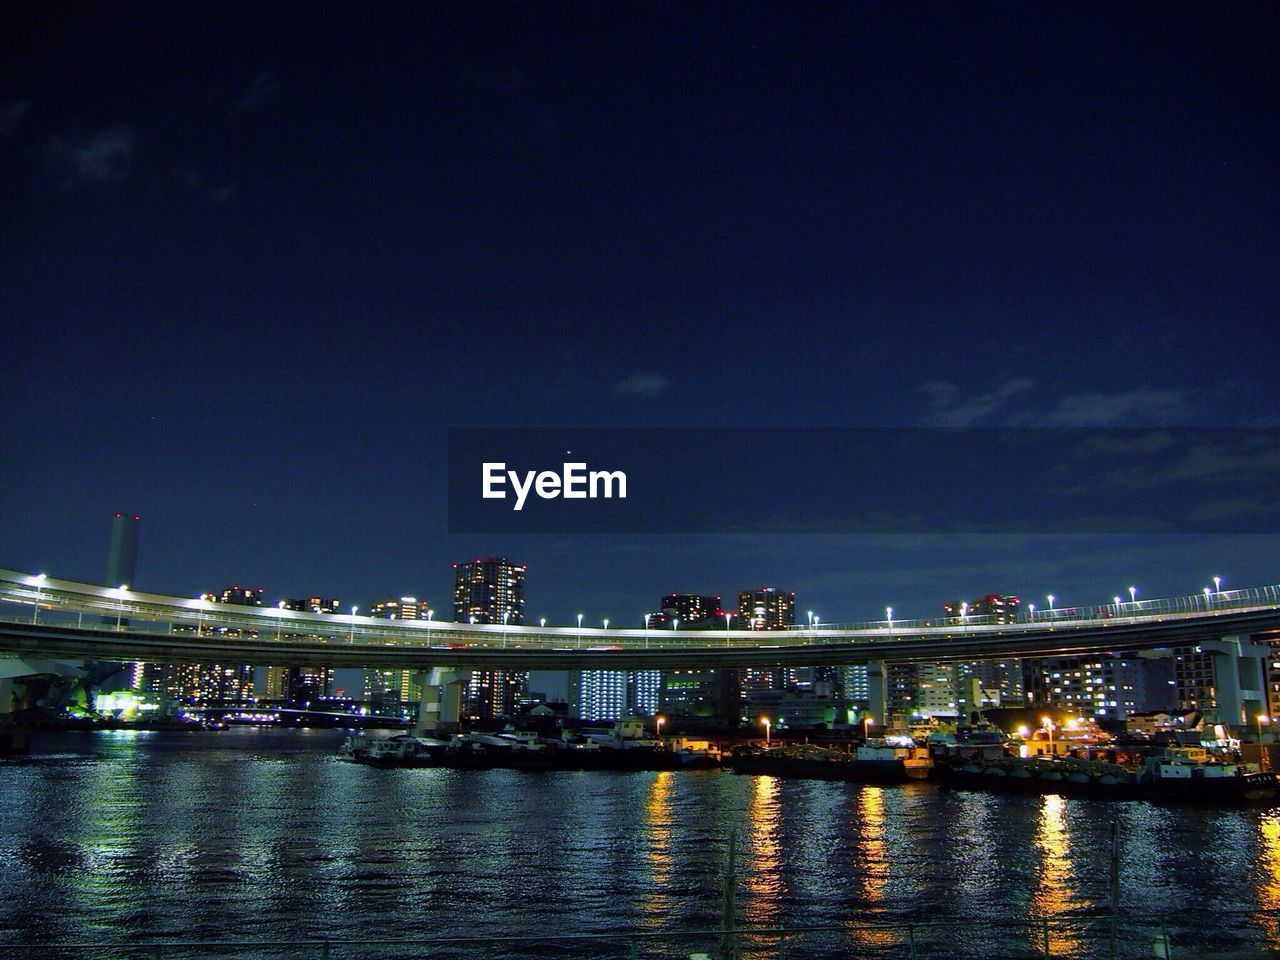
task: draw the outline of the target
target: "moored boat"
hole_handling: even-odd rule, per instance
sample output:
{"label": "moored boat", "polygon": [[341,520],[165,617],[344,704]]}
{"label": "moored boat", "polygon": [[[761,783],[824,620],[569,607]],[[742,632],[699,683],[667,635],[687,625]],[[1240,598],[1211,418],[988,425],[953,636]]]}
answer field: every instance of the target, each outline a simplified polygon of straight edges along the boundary
{"label": "moored boat", "polygon": [[1047,793],[1102,799],[1229,805],[1265,802],[1275,799],[1280,785],[1274,772],[1260,770],[1256,765],[1215,758],[1202,748],[1174,747],[1159,755],[1147,758],[1142,767],[1125,767],[1118,764],[1067,757],[1004,758],[990,761],[972,760],[962,763],[939,763],[934,776],[945,785],[962,788],[1004,792]]}

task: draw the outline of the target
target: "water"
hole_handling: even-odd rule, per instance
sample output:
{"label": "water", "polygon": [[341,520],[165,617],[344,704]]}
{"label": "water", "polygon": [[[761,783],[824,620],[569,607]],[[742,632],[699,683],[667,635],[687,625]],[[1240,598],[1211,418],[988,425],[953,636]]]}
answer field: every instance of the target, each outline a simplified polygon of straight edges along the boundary
{"label": "water", "polygon": [[[1280,809],[1210,810],[947,791],[925,784],[886,788],[741,776],[721,772],[633,774],[371,769],[336,760],[341,731],[237,731],[213,733],[103,732],[45,737],[30,759],[0,763],[0,944],[143,941],[527,937],[589,931],[661,934],[636,947],[642,957],[673,957],[715,948],[714,937],[685,935],[717,927],[721,914],[726,846],[731,831],[737,836],[737,915],[740,926],[831,929],[787,937],[786,956],[907,956],[912,939],[918,956],[1044,956],[1045,930],[1026,919],[1050,917],[1047,951],[1052,956],[1105,955],[1110,824],[1119,821],[1122,841],[1122,946],[1126,955],[1152,957],[1153,924],[1166,920],[1180,955],[1268,956],[1280,948]],[[627,944],[530,945],[500,956],[629,956]],[[761,935],[743,943],[748,956],[777,956],[777,938]],[[942,930],[905,923],[1012,920],[1010,928],[986,922]],[[343,953],[335,946],[332,957],[410,955],[388,947]],[[126,957],[127,951],[99,950],[57,955]],[[225,955],[278,955],[260,948]]]}

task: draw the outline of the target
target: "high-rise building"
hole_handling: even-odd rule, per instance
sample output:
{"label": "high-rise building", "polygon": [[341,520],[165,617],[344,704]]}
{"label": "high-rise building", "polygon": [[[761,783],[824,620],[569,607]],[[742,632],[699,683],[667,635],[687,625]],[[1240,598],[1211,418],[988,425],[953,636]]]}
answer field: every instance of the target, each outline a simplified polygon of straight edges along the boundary
{"label": "high-rise building", "polygon": [[742,716],[742,704],[737,681],[737,670],[692,669],[663,671],[659,702],[659,711],[670,717],[709,719],[717,719],[733,722]]}
{"label": "high-rise building", "polygon": [[1037,659],[1034,673],[1029,673],[1028,706],[1069,712],[1082,717],[1098,717],[1121,719],[1147,708],[1141,701],[1143,692],[1142,659],[1135,653],[1120,654],[1092,654],[1084,656]]}
{"label": "high-rise building", "polygon": [[614,721],[627,716],[627,671],[613,671],[588,670],[574,673],[570,693],[570,707],[571,715],[586,721]]}
{"label": "high-rise building", "polygon": [[658,714],[660,710],[662,683],[662,672],[658,670],[636,670],[627,672],[629,714],[637,716],[653,716]]}
{"label": "high-rise building", "polygon": [[111,587],[127,586],[135,583],[140,515],[128,515],[116,512],[113,519],[105,585]]}
{"label": "high-rise building", "polygon": [[[268,695],[299,704],[322,700],[331,694],[334,681],[333,668],[321,666],[303,666],[283,668],[269,668],[267,674]],[[315,595],[304,598],[292,598],[281,601],[282,609],[317,614],[337,614],[341,609],[340,598],[327,598]],[[290,633],[291,638],[306,638],[306,634]]]}
{"label": "high-rise building", "polygon": [[[107,564],[105,586],[116,588],[135,584],[138,538],[141,516],[116,512],[113,517]],[[128,683],[131,688],[140,689],[145,685],[147,665],[139,662],[133,664],[119,681],[109,681],[104,689],[110,689],[120,682]],[[130,622],[127,618],[110,618],[111,627],[127,628]],[[105,625],[109,622],[105,616],[102,621]]]}
{"label": "high-rise building", "polygon": [[796,596],[794,592],[784,592],[771,587],[765,587],[757,590],[740,591],[738,598],[738,625],[742,628],[756,630],[787,630],[795,623]]}
{"label": "high-rise building", "polygon": [[659,712],[663,672],[655,670],[607,671],[578,671],[570,677],[569,703],[571,716],[588,721],[613,721],[627,717],[654,716]]}
{"label": "high-rise building", "polygon": [[[379,709],[387,710],[397,704],[416,704],[420,701],[422,690],[415,671],[366,669],[364,673],[363,698]],[[371,617],[395,620],[431,620],[434,616],[434,611],[429,601],[406,595],[375,601],[371,608]]]}
{"label": "high-rise building", "polygon": [[[524,619],[526,565],[512,563],[501,556],[455,564],[454,620],[461,623],[521,625]],[[462,717],[472,720],[486,721],[514,715],[527,689],[528,671],[473,671],[461,705]]]}
{"label": "high-rise building", "polygon": [[[1017,659],[1006,658],[998,661],[971,661],[954,665],[955,679],[953,698],[956,702],[956,714],[962,717],[991,706],[1020,706],[1026,702],[1024,676],[1027,669],[1035,669],[1035,664]],[[948,620],[995,624],[1017,623],[1021,602],[1016,595],[992,593],[973,601],[951,601],[942,603]]]}
{"label": "high-rise building", "polygon": [[658,607],[662,623],[677,620],[682,628],[697,629],[703,625],[724,626],[720,619],[723,615],[720,595],[677,594],[673,593],[662,598]]}
{"label": "high-rise building", "polygon": [[[139,690],[186,704],[244,703],[253,697],[253,669],[249,664],[205,663],[146,664],[134,675],[134,687]],[[235,585],[216,592],[204,594],[201,599],[210,602],[254,606],[262,606],[263,589]],[[235,627],[213,627],[206,625],[197,628],[205,635],[229,639],[256,636],[256,631]]]}
{"label": "high-rise building", "polygon": [[487,559],[455,563],[454,620],[461,623],[493,624],[506,622],[512,625],[523,624],[526,565],[513,564],[501,557],[491,557]]}

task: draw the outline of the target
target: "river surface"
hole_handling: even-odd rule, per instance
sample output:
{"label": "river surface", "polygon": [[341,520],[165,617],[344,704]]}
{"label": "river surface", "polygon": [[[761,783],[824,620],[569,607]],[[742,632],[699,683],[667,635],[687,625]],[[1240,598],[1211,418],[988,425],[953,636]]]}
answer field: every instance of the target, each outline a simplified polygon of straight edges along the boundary
{"label": "river surface", "polygon": [[[1280,808],[1214,810],[945,790],[929,784],[875,787],[733,775],[725,772],[603,773],[370,769],[335,759],[342,732],[232,730],[221,733],[103,732],[44,736],[30,758],[0,763],[0,960],[15,956],[133,957],[151,954],[102,944],[162,941],[333,940],[332,958],[424,956],[424,951],[385,945],[351,947],[353,940],[485,937],[494,957],[630,957],[629,934],[640,958],[679,957],[713,950],[725,902],[725,864],[731,835],[736,845],[735,913],[739,927],[787,928],[786,957],[904,956],[952,957],[1105,956],[1109,924],[1111,824],[1120,828],[1120,950],[1126,956],[1159,957],[1167,935],[1175,956],[1280,956]],[[320,956],[317,950],[244,948],[164,951],[163,956]],[[507,945],[500,940],[590,932],[621,934],[620,940]],[[745,957],[778,957],[778,937],[763,933],[741,939]],[[484,957],[483,945],[429,954]],[[15,948],[19,942],[51,945],[35,952]]]}

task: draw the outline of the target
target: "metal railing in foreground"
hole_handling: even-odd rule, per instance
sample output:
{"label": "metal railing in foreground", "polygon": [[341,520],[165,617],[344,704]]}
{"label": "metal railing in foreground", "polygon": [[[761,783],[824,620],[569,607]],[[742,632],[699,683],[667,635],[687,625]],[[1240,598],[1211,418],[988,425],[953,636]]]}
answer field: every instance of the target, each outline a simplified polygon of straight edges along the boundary
{"label": "metal railing in foreground", "polygon": [[0,943],[0,957],[65,958],[72,960],[394,960],[413,958],[456,958],[464,960],[511,960],[535,957],[616,960],[830,960],[837,958],[905,958],[921,960],[969,958],[1185,958],[1272,957],[1280,954],[1280,912],[1259,910],[1194,910],[1157,919],[1106,915],[848,923],[838,925],[714,928],[680,931],[599,932],[540,936],[391,938],[342,937],[306,939]]}

